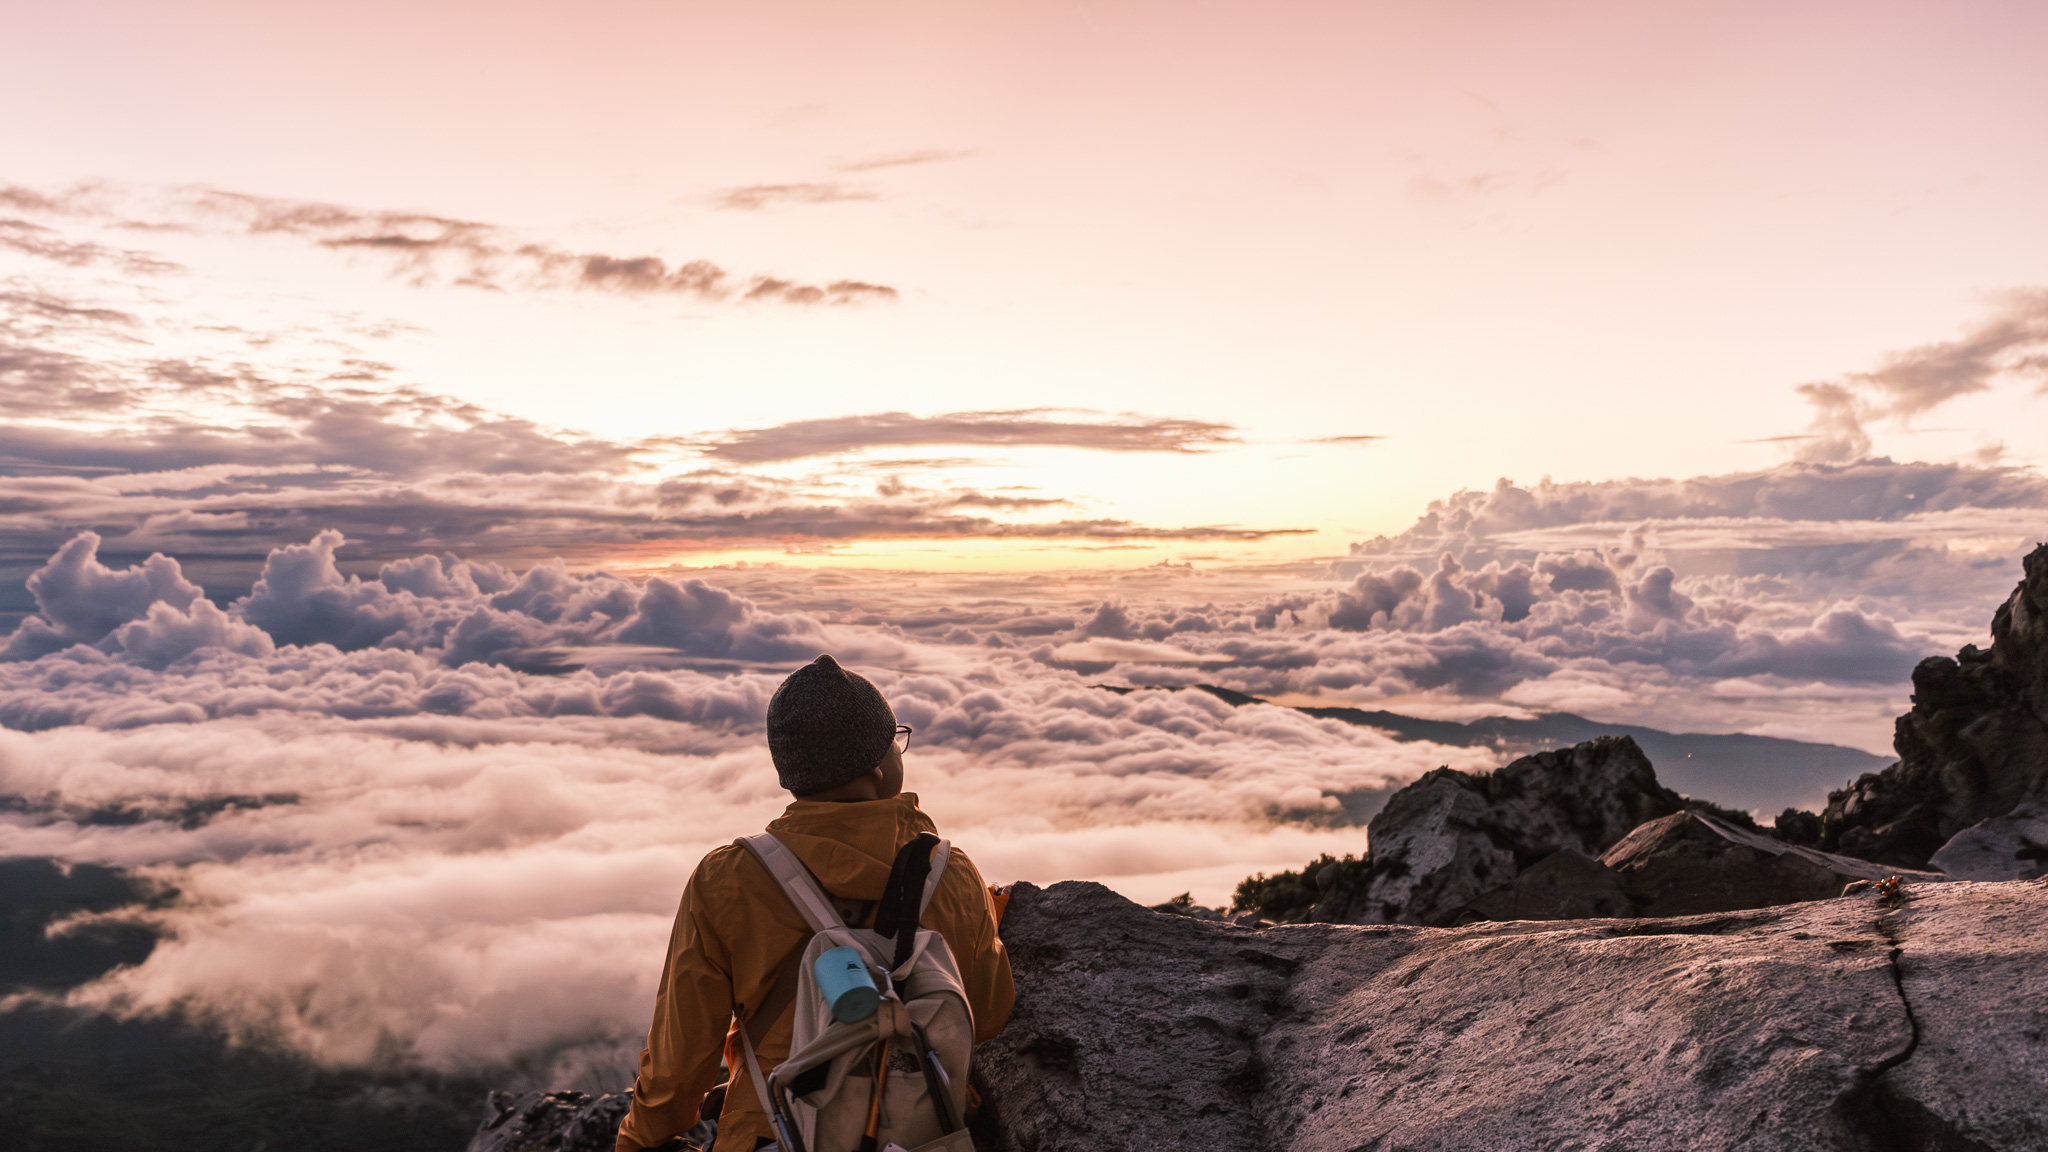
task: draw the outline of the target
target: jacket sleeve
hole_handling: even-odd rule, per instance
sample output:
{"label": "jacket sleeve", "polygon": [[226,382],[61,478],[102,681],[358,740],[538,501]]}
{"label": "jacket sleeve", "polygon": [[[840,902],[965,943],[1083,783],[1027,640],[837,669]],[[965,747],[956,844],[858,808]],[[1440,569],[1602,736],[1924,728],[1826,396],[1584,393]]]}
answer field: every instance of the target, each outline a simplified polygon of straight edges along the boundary
{"label": "jacket sleeve", "polygon": [[661,1144],[697,1124],[699,1103],[715,1082],[718,1062],[731,1018],[732,992],[729,955],[717,933],[706,929],[713,916],[703,903],[707,886],[702,865],[686,887],[675,921],[645,1050],[641,1053],[631,1108],[617,1133],[617,1152],[632,1152]]}
{"label": "jacket sleeve", "polygon": [[976,1044],[992,1039],[1005,1026],[1014,1004],[1015,990],[1008,954],[997,932],[999,919],[987,886],[970,859],[955,847],[942,882],[950,914],[940,926],[958,964],[974,1018]]}

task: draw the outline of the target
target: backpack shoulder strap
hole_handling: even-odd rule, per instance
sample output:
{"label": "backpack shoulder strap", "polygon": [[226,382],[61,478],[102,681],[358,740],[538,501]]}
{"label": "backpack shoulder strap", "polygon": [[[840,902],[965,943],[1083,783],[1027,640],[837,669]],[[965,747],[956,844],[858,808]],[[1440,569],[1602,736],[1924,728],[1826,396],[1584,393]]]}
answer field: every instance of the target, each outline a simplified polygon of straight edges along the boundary
{"label": "backpack shoulder strap", "polygon": [[829,896],[796,856],[769,832],[739,838],[738,843],[746,847],[758,858],[814,933],[845,926]]}
{"label": "backpack shoulder strap", "polygon": [[[757,857],[814,933],[845,926],[831,899],[798,858],[771,833],[765,832],[736,840]],[[777,1136],[777,1148],[786,1149],[792,1147],[781,1110],[777,1108],[755,1057],[755,1050],[770,1026],[793,1002],[798,987],[803,949],[801,944],[778,974],[778,978],[755,1011],[742,1023],[739,1038],[747,1073]]]}
{"label": "backpack shoulder strap", "polygon": [[915,950],[917,937],[925,911],[936,892],[950,853],[949,842],[927,832],[920,833],[898,850],[886,888],[875,917],[875,933],[895,941],[894,960],[889,966],[892,971],[903,969]]}
{"label": "backpack shoulder strap", "polygon": [[930,871],[923,890],[919,907],[920,922],[936,893],[950,856],[950,841],[940,838],[930,857]]}

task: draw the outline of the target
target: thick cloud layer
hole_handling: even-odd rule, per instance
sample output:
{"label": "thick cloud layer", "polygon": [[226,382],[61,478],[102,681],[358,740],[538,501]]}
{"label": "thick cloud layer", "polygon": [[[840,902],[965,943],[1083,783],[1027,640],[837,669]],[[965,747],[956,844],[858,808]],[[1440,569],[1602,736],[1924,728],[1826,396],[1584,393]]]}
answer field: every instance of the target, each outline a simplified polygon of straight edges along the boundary
{"label": "thick cloud layer", "polygon": [[[70,647],[0,666],[0,791],[9,850],[155,871],[184,894],[161,918],[170,938],[147,963],[78,991],[75,1002],[143,1013],[185,1004],[247,1035],[281,1039],[327,1060],[360,1061],[397,1052],[446,1068],[632,1035],[643,1023],[669,914],[696,857],[771,818],[784,802],[765,752],[760,719],[783,670],[827,648],[874,677],[916,736],[910,778],[927,806],[995,879],[1099,876],[1151,900],[1193,887],[1215,900],[1248,868],[1272,870],[1360,840],[1344,802],[1385,793],[1440,762],[1483,767],[1485,751],[1416,745],[1273,706],[1234,708],[1205,693],[1107,693],[1022,651],[924,644],[893,630],[776,611],[700,579],[627,581],[541,564],[522,574],[430,556],[389,564],[375,581],[342,577],[333,563],[336,534],[272,554],[254,591],[220,610],[164,558],[109,571],[81,537],[36,577],[44,613],[23,634],[66,632]],[[80,615],[76,587],[104,589],[108,610]],[[585,667],[521,670],[543,650]],[[223,643],[207,643],[192,621],[219,617]]]}
{"label": "thick cloud layer", "polygon": [[2021,472],[1873,463],[1681,482],[1499,489],[1445,500],[1400,538],[1364,545],[1333,574],[1166,567],[1085,577],[962,576],[931,584],[878,573],[751,569],[627,579],[550,560],[518,568],[438,552],[391,556],[371,575],[344,572],[349,537],[322,530],[271,550],[247,593],[215,602],[166,554],[110,566],[90,532],[58,542],[28,583],[37,608],[8,639],[0,669],[0,817],[12,851],[144,868],[185,894],[160,916],[171,938],[148,962],[79,990],[77,1001],[135,1013],[181,1004],[336,1062],[400,1053],[440,1068],[521,1053],[628,1050],[643,1021],[674,899],[698,855],[769,820],[782,804],[760,733],[767,698],[786,670],[828,649],[872,676],[915,730],[911,786],[993,879],[1096,877],[1149,901],[1187,889],[1213,902],[1243,875],[1363,847],[1358,816],[1393,789],[1439,763],[1483,770],[1492,753],[1409,742],[1271,705],[1233,707],[1202,691],[1111,693],[1092,686],[1214,683],[1262,695],[1300,694],[1446,716],[1551,707],[1670,729],[1747,730],[1881,746],[1913,660],[1977,635],[2021,548],[2001,541],[2043,513],[2039,484]]}

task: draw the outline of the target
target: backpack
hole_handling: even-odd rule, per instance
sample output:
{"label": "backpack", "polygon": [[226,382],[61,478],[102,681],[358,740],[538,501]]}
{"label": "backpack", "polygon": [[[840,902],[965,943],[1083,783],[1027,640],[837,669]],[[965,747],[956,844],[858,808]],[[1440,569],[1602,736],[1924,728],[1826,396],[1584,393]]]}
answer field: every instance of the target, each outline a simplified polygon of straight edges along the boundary
{"label": "backpack", "polygon": [[[956,961],[941,934],[921,927],[922,916],[942,880],[950,843],[925,832],[899,850],[872,930],[848,927],[832,899],[790,850],[766,832],[738,841],[758,857],[814,932],[791,972],[787,968],[739,1035],[747,1072],[776,1131],[780,1152],[974,1152],[964,1121],[974,1020]],[[813,964],[822,953],[838,947],[856,948],[881,996],[873,1015],[850,1023],[836,1020],[818,987]],[[795,1014],[791,1052],[769,1077],[763,1077],[753,1051],[792,985]]]}

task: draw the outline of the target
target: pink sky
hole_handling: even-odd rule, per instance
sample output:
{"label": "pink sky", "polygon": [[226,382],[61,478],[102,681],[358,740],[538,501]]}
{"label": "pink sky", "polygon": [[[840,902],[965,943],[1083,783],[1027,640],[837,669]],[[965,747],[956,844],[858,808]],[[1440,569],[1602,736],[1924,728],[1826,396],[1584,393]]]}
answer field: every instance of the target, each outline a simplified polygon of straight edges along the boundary
{"label": "pink sky", "polygon": [[[1217,422],[1239,429],[1239,445],[1193,458],[1014,450],[945,472],[948,482],[1034,490],[1094,514],[1149,523],[1311,528],[1244,557],[1328,555],[1361,536],[1401,529],[1429,499],[1506,476],[1522,481],[1703,474],[1773,465],[1810,416],[1795,386],[1877,367],[1887,353],[1953,337],[1997,310],[1996,294],[2048,278],[2048,151],[2039,147],[2048,76],[2033,57],[2048,21],[2037,5],[979,4],[75,4],[22,8],[0,50],[0,91],[11,103],[4,178],[47,191],[94,179],[145,191],[183,186],[481,221],[568,251],[643,252],[820,284],[846,278],[898,288],[896,304],[852,309],[719,308],[578,294],[485,294],[392,279],[388,262],[227,238],[128,233],[193,268],[167,315],[320,326],[338,312],[411,326],[373,352],[403,382],[541,422],[613,436],[686,435],[861,413],[1056,407]],[[2011,380],[1906,425],[1883,423],[1872,450],[1904,459],[2042,458],[2048,431],[2031,388]],[[961,545],[930,563],[1025,563]]]}

